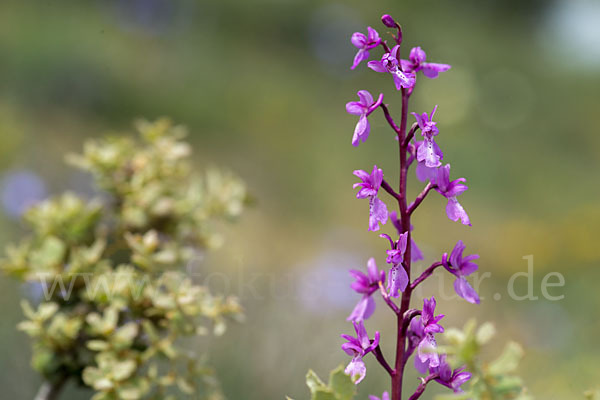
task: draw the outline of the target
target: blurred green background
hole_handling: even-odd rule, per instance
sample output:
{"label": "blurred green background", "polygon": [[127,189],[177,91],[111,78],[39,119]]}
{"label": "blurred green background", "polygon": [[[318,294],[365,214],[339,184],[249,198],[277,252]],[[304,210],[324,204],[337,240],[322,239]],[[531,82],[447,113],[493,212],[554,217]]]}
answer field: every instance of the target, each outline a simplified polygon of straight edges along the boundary
{"label": "blurred green background", "polygon": [[[349,145],[356,118],[345,113],[344,103],[355,100],[357,90],[383,91],[396,114],[399,100],[389,78],[362,68],[348,70],[355,50],[348,41],[351,33],[371,25],[384,34],[379,15],[390,12],[404,27],[405,46],[422,45],[430,60],[452,64],[454,68],[436,80],[419,79],[410,111],[430,111],[438,103],[439,142],[455,176],[467,176],[470,189],[460,199],[474,223],[471,229],[447,220],[440,196],[432,196],[416,214],[414,237],[432,262],[462,237],[469,251],[481,254],[480,273],[492,273],[481,283],[482,305],[478,307],[454,299],[440,303],[446,326],[460,326],[471,316],[495,322],[499,332],[495,354],[510,336],[523,344],[528,351],[519,371],[538,400],[575,399],[598,382],[600,352],[597,283],[600,278],[597,229],[600,225],[598,173],[600,166],[600,3],[596,0],[329,1],[271,0],[178,1],[174,0],[36,1],[3,0],[0,4],[0,192],[3,210],[0,220],[0,242],[4,244],[24,234],[16,215],[31,201],[68,189],[90,195],[90,178],[64,166],[63,154],[79,150],[87,137],[129,130],[133,118],[168,116],[189,127],[198,168],[214,165],[230,168],[246,180],[258,203],[236,226],[227,227],[227,243],[196,266],[212,288],[241,296],[248,320],[210,345],[210,355],[229,399],[280,399],[287,395],[305,399],[304,374],[310,366],[322,375],[349,358],[341,351],[339,333],[353,330],[345,320],[358,297],[349,290],[348,268],[363,269],[370,254],[384,267],[385,242],[367,231],[367,203],[354,198],[352,170],[379,165],[393,182],[398,165],[393,138],[380,113],[373,114],[371,138],[357,149]],[[40,380],[30,369],[28,339],[14,327],[22,317],[19,302],[29,291],[5,277],[0,277],[0,385],[3,399],[32,399]],[[508,297],[507,284],[512,274],[527,269],[526,255],[534,255],[534,301],[517,301]],[[361,397],[387,389],[388,380],[369,357],[367,378],[360,388]],[[367,330],[381,329],[384,351],[391,351],[394,320],[384,311],[367,324]],[[544,275],[555,270],[565,276],[565,287],[550,288],[550,294],[566,296],[560,302],[543,299],[540,288]],[[71,389],[64,399],[88,399],[89,394]],[[518,278],[516,293],[527,293],[526,278]],[[434,281],[423,294],[439,291]],[[442,288],[451,294],[451,279]],[[415,179],[412,192],[422,187]]]}

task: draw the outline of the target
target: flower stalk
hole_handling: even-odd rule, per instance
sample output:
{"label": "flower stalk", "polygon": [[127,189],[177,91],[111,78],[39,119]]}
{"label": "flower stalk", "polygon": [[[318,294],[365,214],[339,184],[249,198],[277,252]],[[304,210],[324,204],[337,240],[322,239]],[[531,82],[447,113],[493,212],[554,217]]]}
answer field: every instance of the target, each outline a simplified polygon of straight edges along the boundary
{"label": "flower stalk", "polygon": [[[450,180],[450,165],[441,165],[444,155],[434,139],[440,132],[433,119],[438,106],[429,114],[410,113],[417,119],[409,128],[409,100],[416,86],[417,72],[431,79],[450,69],[450,65],[426,62],[426,53],[419,47],[412,48],[408,59],[401,59],[402,29],[387,13],[381,20],[386,27],[396,29],[396,35],[392,34],[395,44],[391,49],[373,28],[368,28],[369,36],[355,33],[352,43],[359,49],[351,69],[369,58],[364,53],[380,45],[385,52],[380,60],[368,61],[367,66],[376,72],[392,75],[394,85],[401,97],[400,122],[396,122],[388,105],[383,102],[383,93],[376,100],[367,90],[358,91],[359,101],[346,104],[347,111],[360,117],[355,129],[352,144],[356,146],[365,142],[370,132],[368,118],[376,108],[380,108],[398,143],[399,177],[397,189],[384,179],[383,170],[374,165],[371,174],[361,169],[353,172],[361,181],[353,186],[358,189],[357,198],[369,200],[369,231],[377,231],[390,220],[398,236],[397,241],[385,233],[379,235],[390,243],[386,261],[391,266],[387,274],[377,268],[375,258],[369,259],[368,276],[356,270],[350,271],[355,280],[351,287],[363,296],[348,319],[353,322],[358,337],[342,335],[348,342],[341,347],[353,358],[345,372],[355,378],[355,384],[363,380],[367,372],[361,357],[371,352],[391,377],[391,400],[402,400],[404,372],[409,358],[414,355],[416,369],[425,376],[408,400],[416,400],[424,393],[429,382],[435,381],[457,392],[461,391],[460,386],[472,376],[461,368],[453,370],[446,361],[445,355],[438,353],[435,335],[445,330],[438,322],[444,317],[434,314],[436,303],[434,297],[424,300],[423,310],[411,308],[413,290],[442,266],[457,278],[454,285],[457,294],[472,303],[479,303],[479,297],[465,278],[477,269],[477,265],[471,262],[479,256],[473,255],[463,257],[464,244],[459,241],[448,258],[447,252],[416,278],[411,277],[412,263],[424,258],[412,237],[412,215],[434,189],[447,199],[446,213],[449,219],[471,226],[469,217],[456,198],[467,189],[464,178]],[[375,312],[375,303],[371,297],[378,292],[395,316],[397,329],[395,340],[395,360],[391,367],[379,347],[380,335],[376,330],[374,341],[368,338],[363,322]],[[416,164],[415,171],[418,179],[428,183],[410,204],[407,193],[409,169]],[[398,211],[388,212],[387,203],[380,198],[380,188],[392,198]],[[415,138],[417,131],[422,135],[422,141]],[[388,398],[388,392],[384,392],[383,398]]]}

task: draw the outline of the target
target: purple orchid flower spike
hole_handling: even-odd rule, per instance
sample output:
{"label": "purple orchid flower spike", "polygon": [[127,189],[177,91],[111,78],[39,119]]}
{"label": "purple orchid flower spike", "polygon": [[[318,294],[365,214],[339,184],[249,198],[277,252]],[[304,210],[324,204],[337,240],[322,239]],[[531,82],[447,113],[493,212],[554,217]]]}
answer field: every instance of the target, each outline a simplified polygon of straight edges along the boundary
{"label": "purple orchid flower spike", "polygon": [[358,146],[361,141],[365,142],[369,135],[370,131],[370,125],[367,117],[376,109],[381,105],[383,98],[383,94],[380,94],[376,102],[373,97],[367,90],[361,90],[357,92],[360,101],[348,102],[346,105],[346,111],[351,114],[360,116],[355,128],[352,140],[352,146]]}
{"label": "purple orchid flower spike", "polygon": [[450,172],[450,165],[446,163],[446,165],[437,169],[437,172],[435,182],[437,186],[436,190],[449,200],[448,201],[446,208],[447,217],[453,221],[461,220],[462,224],[471,226],[470,220],[466,212],[456,198],[458,196],[469,188],[461,182],[465,182],[466,178],[459,178],[453,181],[449,180]]}
{"label": "purple orchid flower spike", "polygon": [[387,288],[390,296],[393,297],[399,297],[399,292],[404,292],[409,282],[409,277],[403,265],[403,261],[407,246],[408,232],[401,234],[398,241],[394,242],[388,235],[384,234],[379,236],[388,239],[392,248],[387,251],[387,257],[386,262],[393,265],[389,272],[389,279]]}
{"label": "purple orchid flower spike", "polygon": [[453,249],[448,260],[445,256],[442,261],[445,268],[451,273],[457,277],[454,283],[454,287],[457,294],[469,302],[475,304],[479,304],[480,300],[477,293],[468,282],[465,277],[475,272],[478,268],[477,264],[473,263],[472,261],[479,258],[479,255],[469,255],[463,258],[463,252],[466,247],[460,239]]}
{"label": "purple orchid flower spike", "polygon": [[404,88],[410,89],[410,88],[414,87],[416,79],[414,73],[410,72],[404,72],[401,67],[397,57],[398,52],[400,48],[400,45],[396,45],[390,52],[383,55],[380,61],[369,61],[367,65],[371,69],[380,73],[388,73],[392,74],[393,80],[397,90]]}
{"label": "purple orchid flower spike", "polygon": [[471,378],[471,374],[465,371],[465,366],[458,368],[453,371],[449,364],[446,361],[446,354],[440,356],[440,361],[438,366],[434,367],[430,367],[430,373],[434,374],[438,374],[439,377],[434,380],[437,382],[451,389],[456,393],[462,393],[461,385],[467,382]]}
{"label": "purple orchid flower spike", "polygon": [[358,293],[363,295],[351,313],[347,320],[352,321],[359,322],[369,318],[374,312],[376,305],[375,301],[371,295],[379,289],[379,282],[385,283],[385,272],[378,269],[374,258],[369,258],[367,265],[367,275],[360,271],[354,270],[349,271],[351,275],[355,280],[351,285],[351,288]]}
{"label": "purple orchid flower spike", "polygon": [[390,400],[390,397],[388,392],[383,392],[382,397],[380,398],[376,396],[372,395],[369,395],[369,400]]}
{"label": "purple orchid flower spike", "polygon": [[381,40],[377,31],[371,27],[367,27],[367,36],[359,32],[354,33],[351,38],[351,42],[358,50],[355,56],[351,69],[353,70],[363,61],[368,59],[370,55],[369,50],[370,50],[378,46],[381,42]]}
{"label": "purple orchid flower spike", "polygon": [[372,173],[370,174],[363,170],[356,170],[352,173],[363,181],[362,182],[353,184],[353,188],[360,188],[356,197],[360,199],[367,198],[369,199],[369,231],[375,231],[379,230],[379,223],[385,224],[388,219],[388,211],[384,202],[377,197],[378,191],[383,180],[383,171],[375,165],[373,168]]}
{"label": "purple orchid flower spike", "polygon": [[418,163],[424,163],[425,167],[430,168],[438,168],[441,164],[441,159],[443,158],[443,154],[437,144],[434,140],[434,136],[437,136],[439,132],[435,122],[433,121],[433,117],[437,109],[437,105],[436,105],[429,117],[426,112],[422,114],[412,113],[415,117],[421,131],[421,135],[425,138],[423,142],[417,142],[416,156]]}
{"label": "purple orchid flower spike", "polygon": [[[424,259],[424,255],[411,236],[411,261],[416,262]],[[401,222],[397,215],[397,211],[391,211],[389,214],[389,218],[399,234],[401,234],[402,230]],[[413,227],[411,224],[411,233],[413,229]]]}
{"label": "purple orchid flower spike", "polygon": [[353,323],[357,336],[355,337],[343,334],[340,336],[347,341],[341,347],[347,354],[353,357],[345,370],[346,374],[351,376],[355,384],[360,383],[364,378],[366,374],[366,367],[362,358],[370,352],[376,349],[379,344],[380,337],[380,333],[377,331],[372,342],[369,337],[362,321],[358,322],[353,322]]}
{"label": "purple orchid flower spike", "polygon": [[401,60],[401,66],[404,71],[416,73],[421,70],[425,76],[432,79],[436,78],[440,72],[444,72],[450,69],[452,67],[448,64],[430,63],[426,63],[426,53],[419,47],[414,47],[409,54],[409,60]]}

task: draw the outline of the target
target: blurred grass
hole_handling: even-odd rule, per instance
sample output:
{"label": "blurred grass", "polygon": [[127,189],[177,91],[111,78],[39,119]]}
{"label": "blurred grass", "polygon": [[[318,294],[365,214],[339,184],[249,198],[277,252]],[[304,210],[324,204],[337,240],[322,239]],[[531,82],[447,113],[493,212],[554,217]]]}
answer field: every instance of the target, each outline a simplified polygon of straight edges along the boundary
{"label": "blurred grass", "polygon": [[[378,164],[394,182],[397,159],[380,114],[373,115],[371,138],[357,149],[349,145],[355,120],[343,111],[358,89],[385,91],[387,102],[399,108],[389,78],[360,70],[349,72],[353,49],[347,40],[352,32],[369,24],[379,29],[378,16],[387,11],[403,23],[406,45],[422,45],[431,60],[450,63],[454,69],[433,81],[421,79],[412,104],[413,111],[428,111],[438,103],[439,142],[455,176],[467,176],[470,190],[460,198],[475,225],[470,230],[446,220],[441,199],[432,198],[417,212],[415,236],[430,260],[462,238],[470,251],[481,254],[480,267],[494,276],[481,284],[485,302],[477,309],[465,303],[449,302],[441,307],[451,325],[460,325],[472,314],[495,321],[501,334],[523,342],[528,351],[521,372],[539,399],[577,398],[599,373],[596,312],[598,308],[596,227],[600,224],[597,177],[600,160],[597,66],[583,70],[556,51],[547,52],[540,37],[553,32],[544,26],[551,1],[448,1],[312,2],[267,0],[204,2],[184,1],[26,2],[6,0],[0,4],[0,165],[5,172],[23,167],[41,174],[53,194],[66,188],[89,192],[87,178],[75,175],[61,163],[64,153],[79,149],[85,137],[128,129],[133,118],[167,115],[189,127],[199,168],[213,164],[230,167],[247,181],[258,200],[257,208],[229,231],[228,245],[203,263],[206,272],[221,271],[231,279],[224,288],[243,297],[249,321],[213,344],[212,355],[229,399],[278,399],[287,394],[303,398],[303,376],[309,365],[321,374],[347,359],[339,349],[339,333],[351,330],[344,320],[355,299],[344,286],[316,278],[308,285],[313,268],[328,271],[346,284],[344,268],[361,268],[371,254],[383,254],[384,243],[366,232],[366,204],[354,199],[352,170]],[[13,328],[20,317],[18,303],[23,291],[4,277],[0,279],[3,321],[0,327],[0,365],[9,366],[0,377],[6,398],[29,399],[35,391],[38,379],[29,369],[27,340]],[[526,270],[525,255],[534,254],[536,295],[546,272],[560,271],[566,278],[563,301],[516,302],[506,298],[506,283],[512,273]],[[21,234],[18,222],[0,215],[0,237],[3,243]],[[387,380],[372,367],[360,393],[379,392]],[[384,347],[394,325],[381,314],[371,326],[382,326]],[[325,296],[318,313],[301,299],[312,293]],[[493,293],[503,293],[503,300],[493,301]],[[527,289],[520,280],[518,294]]]}

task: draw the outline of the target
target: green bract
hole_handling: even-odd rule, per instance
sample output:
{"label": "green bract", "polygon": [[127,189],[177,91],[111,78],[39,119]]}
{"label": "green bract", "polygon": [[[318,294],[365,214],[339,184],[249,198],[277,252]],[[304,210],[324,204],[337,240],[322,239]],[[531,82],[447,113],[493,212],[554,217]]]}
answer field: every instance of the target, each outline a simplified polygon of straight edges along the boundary
{"label": "green bract", "polygon": [[94,400],[123,399],[167,399],[171,396],[221,399],[212,371],[204,365],[204,357],[191,354],[178,342],[180,337],[224,332],[227,317],[240,317],[241,308],[235,298],[216,296],[185,274],[185,266],[202,252],[222,242],[215,229],[215,221],[236,219],[242,211],[247,197],[244,184],[230,174],[211,169],[200,176],[194,176],[189,159],[191,148],[183,140],[186,131],[165,119],[154,123],[139,122],[136,126],[140,139],[118,137],[86,142],[83,154],[67,157],[72,164],[89,172],[102,193],[98,199],[88,200],[71,193],[47,200],[30,209],[24,217],[32,233],[19,244],[8,247],[2,269],[10,275],[42,288],[42,302],[35,307],[24,301],[23,309],[27,319],[18,326],[33,339],[33,365],[50,384],[59,385],[70,379],[95,390]]}

